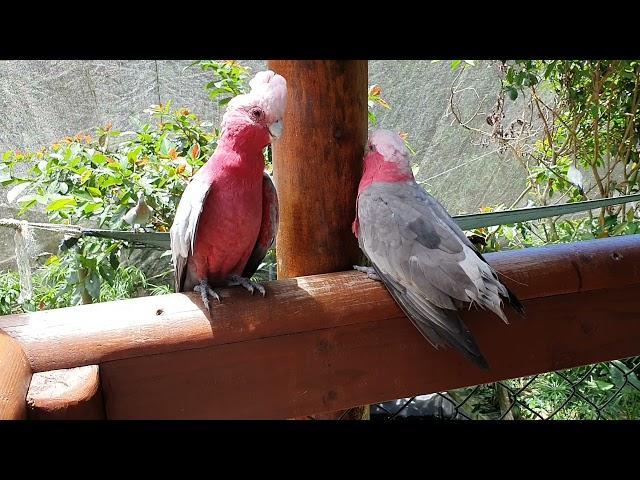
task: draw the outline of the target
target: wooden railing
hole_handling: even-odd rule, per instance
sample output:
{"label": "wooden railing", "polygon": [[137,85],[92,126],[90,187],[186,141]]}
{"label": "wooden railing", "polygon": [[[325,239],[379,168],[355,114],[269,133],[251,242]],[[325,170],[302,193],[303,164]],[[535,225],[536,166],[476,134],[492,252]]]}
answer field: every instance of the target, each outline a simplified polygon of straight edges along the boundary
{"label": "wooden railing", "polygon": [[505,283],[523,300],[528,315],[523,319],[508,311],[510,326],[488,313],[472,310],[462,313],[490,364],[489,372],[479,370],[453,350],[434,350],[403,315],[382,285],[355,271],[327,273],[351,268],[361,257],[351,229],[367,128],[367,61],[269,61],[270,67],[286,76],[289,90],[284,136],[274,145],[274,171],[280,206],[278,244],[278,276],[281,280],[267,284],[267,298],[253,297],[241,289],[223,290],[223,303],[213,305],[211,319],[206,315],[196,294],[175,294],[0,317],[0,418],[292,418],[330,411],[324,418],[344,418],[342,410],[371,403],[549,371],[640,354],[640,240],[638,235],[487,255],[489,262],[503,275]]}
{"label": "wooden railing", "polygon": [[[13,338],[0,337],[0,415],[6,418],[24,417],[26,390],[31,373],[98,365],[100,375],[86,375],[86,403],[93,405],[88,416],[86,408],[70,409],[67,417],[124,419],[135,418],[289,418],[577,366],[640,354],[640,236],[636,235],[491,254],[486,258],[502,275],[506,284],[523,300],[528,315],[523,319],[509,311],[510,326],[491,314],[473,309],[462,314],[491,365],[490,372],[481,371],[452,350],[434,350],[406,319],[381,284],[353,271],[293,278],[267,284],[267,297],[253,297],[241,289],[224,289],[221,304],[213,304],[211,320],[205,313],[196,294],[172,294],[0,317],[0,329]],[[31,417],[48,418],[33,400],[30,404]],[[77,398],[70,403],[82,406]],[[64,394],[57,401],[65,404]]]}

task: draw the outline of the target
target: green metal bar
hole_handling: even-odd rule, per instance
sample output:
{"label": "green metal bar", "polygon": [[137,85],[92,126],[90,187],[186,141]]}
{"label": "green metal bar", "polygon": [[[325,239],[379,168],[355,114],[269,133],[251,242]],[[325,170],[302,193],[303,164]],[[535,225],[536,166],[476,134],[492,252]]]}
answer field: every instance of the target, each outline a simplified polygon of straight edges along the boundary
{"label": "green metal bar", "polygon": [[[636,194],[603,199],[585,201],[567,204],[517,209],[479,214],[457,215],[452,217],[463,230],[470,230],[476,228],[518,223],[561,215],[570,214],[624,203],[640,201],[640,194]],[[65,233],[71,233],[79,236],[84,235],[126,241],[139,245],[153,247],[168,250],[170,246],[169,232],[141,232],[92,229],[75,226],[65,226],[57,224],[48,224],[27,222],[30,226]],[[22,222],[11,219],[0,219],[0,226],[15,227]]]}
{"label": "green metal bar", "polygon": [[631,195],[572,203],[560,205],[556,205],[518,209],[480,214],[475,214],[452,216],[457,224],[464,230],[485,227],[517,223],[539,219],[591,210],[608,206],[621,204],[631,202],[640,201],[640,194]]}

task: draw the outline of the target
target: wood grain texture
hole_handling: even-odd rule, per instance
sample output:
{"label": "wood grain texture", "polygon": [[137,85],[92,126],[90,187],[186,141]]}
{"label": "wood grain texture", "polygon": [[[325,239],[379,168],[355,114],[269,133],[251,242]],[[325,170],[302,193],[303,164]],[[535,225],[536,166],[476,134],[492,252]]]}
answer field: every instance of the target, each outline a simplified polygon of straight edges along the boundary
{"label": "wood grain texture", "polygon": [[467,312],[464,316],[490,363],[492,369],[487,372],[477,369],[453,350],[435,351],[404,318],[381,319],[223,345],[107,362],[101,366],[108,418],[203,419],[209,418],[244,419],[289,418],[434,392],[635,355],[640,353],[640,311],[635,297],[640,294],[640,285],[549,297],[524,301],[529,316],[506,326],[485,312]]}
{"label": "wood grain texture", "polygon": [[[351,269],[353,264],[360,263],[361,253],[351,229],[351,223],[355,215],[357,188],[362,173],[362,161],[367,133],[367,108],[368,62],[364,61],[269,61],[267,66],[285,77],[288,83],[288,104],[285,120],[285,135],[274,145],[274,172],[280,200],[280,223],[277,243],[278,279]],[[356,412],[333,412],[329,418],[341,418],[357,416]]]}
{"label": "wood grain texture", "polygon": [[536,298],[553,295],[635,284],[640,282],[640,234],[594,240],[485,254],[485,258],[497,271],[503,273],[503,279],[518,296],[524,298]]}
{"label": "wood grain texture", "polygon": [[364,321],[371,317],[402,317],[402,313],[388,295],[385,289],[362,274],[353,272],[302,277],[265,284],[267,297],[253,296],[241,288],[221,289],[222,303],[211,302],[212,320],[205,314],[198,294],[172,294],[154,297],[147,297],[12,316],[0,317],[0,326],[22,344],[35,372],[98,364],[108,360],[197,348],[211,345],[241,342],[251,339],[288,334],[292,331],[326,328],[330,326]]}
{"label": "wood grain texture", "polygon": [[31,369],[27,358],[20,346],[21,345],[4,332],[0,331],[0,420],[14,420],[27,418],[26,397],[32,375]]}
{"label": "wood grain texture", "polygon": [[279,228],[277,237],[278,279],[346,270],[359,261],[361,254],[351,230],[351,224],[355,216],[355,205],[367,132],[367,61],[336,61],[314,60],[292,61],[270,60],[267,66],[287,79],[288,96],[283,135],[273,144],[274,180],[278,191],[280,214]]}
{"label": "wood grain texture", "polygon": [[32,378],[27,397],[29,419],[48,420],[62,419],[67,420],[97,420],[106,419],[99,373],[99,367],[94,365],[69,369],[35,373]]}
{"label": "wood grain texture", "polygon": [[[303,277],[266,283],[267,297],[251,296],[240,288],[222,290],[222,303],[212,302],[213,322],[206,315],[197,294],[172,294],[0,317],[0,328],[19,341],[35,372],[99,364],[105,361],[240,342],[335,327],[393,319],[407,320],[382,285],[357,272],[352,271]],[[546,297],[550,295],[592,291],[605,288],[614,289],[640,284],[640,235],[581,242],[577,245],[560,245],[487,255],[487,260],[504,274],[505,283],[523,300]],[[508,317],[515,322],[519,321],[510,309],[506,309]],[[473,321],[477,313],[472,311],[464,314]]]}

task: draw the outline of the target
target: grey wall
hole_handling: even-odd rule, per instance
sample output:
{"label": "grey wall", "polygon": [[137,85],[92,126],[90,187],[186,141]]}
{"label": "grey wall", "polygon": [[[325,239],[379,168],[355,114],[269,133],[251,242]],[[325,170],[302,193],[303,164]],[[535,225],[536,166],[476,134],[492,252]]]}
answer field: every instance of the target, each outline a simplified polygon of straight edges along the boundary
{"label": "grey wall", "polygon": [[[150,105],[171,100],[175,107],[185,106],[203,119],[218,123],[221,113],[216,104],[208,99],[204,86],[210,76],[196,67],[186,68],[192,61],[97,61],[0,61],[0,152],[10,149],[34,149],[77,133],[92,133],[96,126],[112,122],[116,129],[129,129],[147,118],[143,110]],[[369,84],[378,83],[392,109],[379,111],[380,127],[408,132],[411,144],[417,152],[414,161],[420,164],[418,180],[426,180],[426,188],[443,202],[452,214],[475,211],[482,205],[512,202],[524,188],[524,175],[513,160],[498,154],[485,155],[496,148],[476,146],[470,132],[457,125],[451,126],[451,117],[445,117],[449,92],[454,76],[447,61],[436,63],[429,61],[370,61],[369,66]],[[488,109],[494,102],[498,79],[495,67],[481,62],[463,72],[463,81],[477,90],[481,98],[488,95],[485,103]],[[0,228],[0,271],[12,264],[13,234]],[[0,217],[16,217],[17,210],[6,203],[6,191],[0,190]],[[40,235],[43,246],[53,252],[57,239]],[[243,61],[255,71],[265,68],[265,61]],[[46,221],[44,215],[33,214],[31,218]],[[431,178],[445,171],[450,173]]]}

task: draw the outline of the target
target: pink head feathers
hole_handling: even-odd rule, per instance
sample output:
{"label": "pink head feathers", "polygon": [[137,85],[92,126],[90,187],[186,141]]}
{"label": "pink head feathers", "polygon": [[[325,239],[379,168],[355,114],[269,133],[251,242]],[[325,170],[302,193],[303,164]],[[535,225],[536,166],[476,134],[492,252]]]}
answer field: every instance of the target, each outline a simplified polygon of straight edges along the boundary
{"label": "pink head feathers", "polygon": [[401,137],[396,133],[389,130],[379,129],[372,132],[369,137],[369,146],[382,155],[386,161],[392,161],[401,164],[408,164],[408,152]]}
{"label": "pink head feathers", "polygon": [[287,92],[286,81],[283,77],[270,70],[266,70],[257,73],[249,83],[252,90],[248,93],[234,97],[229,103],[222,122],[223,127],[234,118],[238,118],[238,114],[243,115],[255,122],[268,127],[273,136],[277,131],[285,111]]}

